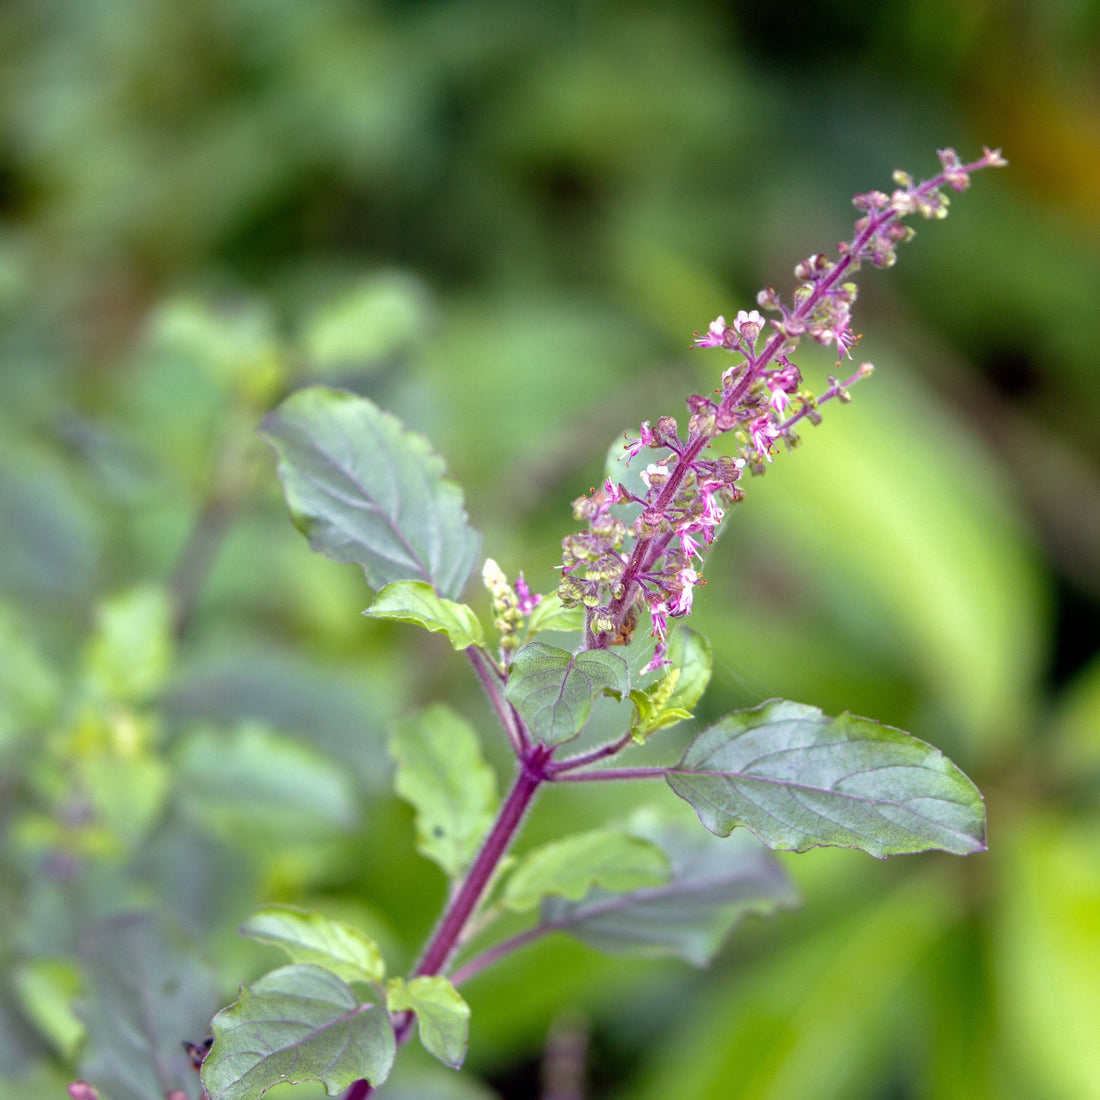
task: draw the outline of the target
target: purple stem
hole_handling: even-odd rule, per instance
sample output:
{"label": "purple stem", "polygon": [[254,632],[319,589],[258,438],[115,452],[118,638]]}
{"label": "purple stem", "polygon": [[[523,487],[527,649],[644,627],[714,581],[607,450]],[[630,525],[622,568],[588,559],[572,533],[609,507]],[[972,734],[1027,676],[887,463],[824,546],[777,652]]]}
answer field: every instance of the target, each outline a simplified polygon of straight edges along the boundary
{"label": "purple stem", "polygon": [[549,932],[556,930],[554,925],[538,925],[510,937],[489,948],[454,971],[451,976],[452,984],[459,986],[483,970],[519,948],[537,940]]}
{"label": "purple stem", "polygon": [[632,736],[629,730],[620,739],[588,752],[574,756],[558,762],[552,762],[547,765],[548,778],[555,778],[562,773],[579,768],[617,754],[631,742]]}
{"label": "purple stem", "polygon": [[573,772],[562,774],[558,772],[553,778],[565,782],[635,780],[662,778],[672,769],[666,767],[607,769],[594,769],[589,771]]}
{"label": "purple stem", "polygon": [[544,768],[552,750],[539,746],[520,762],[520,772],[492,828],[460,888],[454,896],[412,976],[431,976],[441,972],[455,949],[463,928],[475,909],[497,866],[510,844],[540,784],[547,778]]}
{"label": "purple stem", "polygon": [[[440,974],[457,947],[464,928],[480,901],[501,859],[510,845],[540,785],[549,778],[546,768],[553,749],[540,745],[529,749],[520,758],[520,771],[488,835],[464,880],[448,906],[411,977]],[[407,1012],[396,1018],[395,1039],[400,1046],[411,1034],[415,1015]],[[363,1100],[372,1095],[373,1089],[369,1082],[360,1079],[345,1092],[343,1100]],[[490,690],[490,697],[497,698],[498,691]]]}
{"label": "purple stem", "polygon": [[473,645],[464,650],[490,700],[499,721],[506,732],[517,756],[522,759],[530,752],[531,746],[522,722],[518,718],[514,709],[504,698],[502,690],[504,678],[496,666],[481,648]]}

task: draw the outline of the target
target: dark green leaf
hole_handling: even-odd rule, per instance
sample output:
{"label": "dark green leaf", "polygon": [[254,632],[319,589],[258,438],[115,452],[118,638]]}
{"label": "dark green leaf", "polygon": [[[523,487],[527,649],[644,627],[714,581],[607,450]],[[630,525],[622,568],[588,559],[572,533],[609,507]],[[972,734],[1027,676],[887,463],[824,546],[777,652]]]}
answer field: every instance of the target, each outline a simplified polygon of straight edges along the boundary
{"label": "dark green leaf", "polygon": [[387,1005],[391,1012],[411,1010],[416,1013],[420,1039],[425,1049],[444,1064],[456,1069],[461,1066],[467,1052],[470,1009],[450,981],[440,976],[418,976],[407,983],[399,977],[388,984]]}
{"label": "dark green leaf", "polygon": [[666,773],[672,790],[694,806],[703,825],[723,837],[739,826],[746,826],[771,848],[800,851],[819,846],[855,847],[878,857],[938,848],[958,855],[984,850],[985,817],[981,795],[967,777],[939,751],[902,731],[851,715],[829,718],[813,707],[776,700],[753,710],[733,713],[697,736],[678,765]]}
{"label": "dark green leaf", "polygon": [[309,539],[311,547],[338,562],[354,562],[363,566],[369,586],[377,590],[394,581],[417,580],[431,584],[443,597],[457,598],[477,561],[481,537],[468,525],[461,489],[445,476],[443,463],[423,437],[406,430],[395,418],[354,393],[315,386],[297,391],[264,420],[263,432],[279,454],[279,472],[294,522]]}
{"label": "dark green leaf", "polygon": [[550,842],[524,855],[506,881],[501,898],[502,903],[513,910],[522,911],[534,908],[542,897],[553,895],[576,901],[597,886],[613,891],[623,891],[660,884],[668,879],[670,871],[668,858],[659,846],[642,838],[610,830],[596,830]]}
{"label": "dark green leaf", "polygon": [[203,1064],[202,1081],[212,1100],[254,1100],[276,1084],[320,1080],[331,1097],[361,1078],[379,1086],[389,1074],[395,1055],[395,1039],[388,1012],[379,1005],[359,1001],[349,987],[333,973],[313,965],[295,964],[270,972],[249,987],[243,987],[238,1002],[213,1016],[214,1044]]}
{"label": "dark green leaf", "polygon": [[207,1034],[209,1018],[218,998],[217,986],[201,957],[189,943],[151,914],[132,914],[110,920],[91,929],[85,941],[84,952],[87,970],[86,994],[81,1013],[88,1026],[88,1041],[79,1067],[80,1075],[115,1100],[149,1100],[179,1088],[191,1095],[195,1073],[180,1043],[186,1039],[200,1039]]}
{"label": "dark green leaf", "polygon": [[250,938],[282,948],[295,963],[311,963],[329,970],[345,981],[380,982],[385,976],[385,966],[378,947],[366,934],[343,922],[328,919],[318,912],[309,912],[285,905],[268,905],[254,912],[241,927],[241,932]]}
{"label": "dark green leaf", "polygon": [[421,626],[430,631],[444,633],[455,650],[463,650],[472,645],[484,646],[484,637],[481,625],[474,612],[468,605],[439,597],[429,583],[414,581],[399,581],[387,585],[380,591],[372,604],[364,613],[368,617],[408,622]]}
{"label": "dark green leaf", "polygon": [[797,895],[785,872],[756,840],[744,833],[725,839],[713,837],[689,823],[647,821],[631,828],[663,848],[673,869],[669,881],[619,894],[595,887],[577,902],[549,896],[542,903],[542,926],[568,933],[588,945],[611,954],[634,954],[648,957],[678,956],[697,966],[707,965],[731,930],[748,915],[764,916],[796,903]]}
{"label": "dark green leaf", "polygon": [[416,808],[417,850],[438,864],[450,878],[456,878],[466,869],[491,824],[497,803],[495,774],[482,757],[479,739],[467,722],[446,706],[436,705],[396,724],[389,747],[397,766],[395,788],[398,795]]}
{"label": "dark green leaf", "polygon": [[629,690],[629,673],[626,661],[617,655],[604,651],[589,651],[574,655],[541,642],[530,642],[518,649],[510,669],[505,694],[524,719],[537,739],[549,746],[569,741],[581,731],[591,712],[594,698],[606,692],[620,697]]}

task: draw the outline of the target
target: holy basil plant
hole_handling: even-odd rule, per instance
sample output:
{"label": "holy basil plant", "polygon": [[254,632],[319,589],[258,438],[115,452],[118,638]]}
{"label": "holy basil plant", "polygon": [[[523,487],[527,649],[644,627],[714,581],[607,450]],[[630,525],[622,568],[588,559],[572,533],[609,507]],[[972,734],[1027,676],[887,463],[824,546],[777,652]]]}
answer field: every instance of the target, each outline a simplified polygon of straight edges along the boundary
{"label": "holy basil plant", "polygon": [[[654,752],[663,731],[690,717],[712,672],[710,646],[685,625],[709,550],[727,514],[744,496],[743,480],[797,443],[796,428],[871,372],[867,363],[813,395],[790,356],[804,335],[850,358],[855,275],[863,263],[892,266],[910,214],[939,219],[947,213],[946,187],[964,191],[974,170],[1005,163],[995,151],[966,166],[944,149],[939,174],[921,184],[899,172],[895,191],[858,194],[855,234],[834,259],[817,253],[796,266],[797,287],[786,301],[768,286],[752,310],[714,321],[696,343],[728,355],[713,397],[689,396],[686,423],[667,415],[642,424],[600,487],[572,505],[580,530],[562,540],[561,583],[554,594],[532,594],[521,573],[511,583],[492,559],[481,559],[481,538],[468,521],[462,494],[427,441],[361,396],[320,386],[295,392],[267,417],[261,429],[274,448],[290,514],[315,551],[362,567],[375,599],[365,614],[438,632],[473,666],[516,761],[503,799],[476,732],[463,717],[439,703],[396,723],[391,742],[396,792],[414,808],[418,848],[453,884],[445,909],[412,972],[390,976],[379,948],[363,932],[318,913],[271,904],[245,920],[243,934],[286,951],[287,964],[259,978],[213,1020],[213,1043],[202,1065],[202,1083],[210,1100],[251,1100],[283,1082],[320,1081],[329,1094],[360,1100],[383,1087],[401,1045],[416,1031],[423,1046],[447,1066],[459,1067],[466,1053],[469,1011],[459,989],[466,980],[542,935],[561,931],[604,951],[707,963],[739,920],[794,904],[792,885],[766,849],[800,852],[819,846],[857,848],[878,857],[936,849],[964,856],[985,847],[984,807],[975,785],[938,750],[905,732],[848,714],[829,717],[813,706],[778,699],[721,718],[694,736],[676,763],[613,766],[621,751]],[[549,784],[662,781],[651,811],[619,824],[561,837],[514,857],[511,845],[534,798]],[[461,595],[478,565],[493,606],[495,642]],[[496,920],[507,913],[527,919],[521,932],[493,936]],[[676,814],[674,796],[691,806],[702,828]]]}

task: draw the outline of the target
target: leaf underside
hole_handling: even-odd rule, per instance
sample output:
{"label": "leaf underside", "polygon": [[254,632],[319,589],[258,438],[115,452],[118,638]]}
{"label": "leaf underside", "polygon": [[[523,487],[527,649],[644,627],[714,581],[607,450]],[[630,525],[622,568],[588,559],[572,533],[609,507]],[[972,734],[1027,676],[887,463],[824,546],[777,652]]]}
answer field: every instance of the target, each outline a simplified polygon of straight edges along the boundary
{"label": "leaf underside", "polygon": [[660,847],[669,858],[672,870],[667,882],[619,894],[595,887],[579,900],[545,897],[541,908],[542,926],[566,933],[596,949],[609,953],[653,957],[674,956],[701,967],[709,963],[729,933],[749,915],[767,916],[796,904],[797,894],[784,870],[758,841],[745,832],[721,839],[700,830],[692,822],[648,821],[631,829]]}

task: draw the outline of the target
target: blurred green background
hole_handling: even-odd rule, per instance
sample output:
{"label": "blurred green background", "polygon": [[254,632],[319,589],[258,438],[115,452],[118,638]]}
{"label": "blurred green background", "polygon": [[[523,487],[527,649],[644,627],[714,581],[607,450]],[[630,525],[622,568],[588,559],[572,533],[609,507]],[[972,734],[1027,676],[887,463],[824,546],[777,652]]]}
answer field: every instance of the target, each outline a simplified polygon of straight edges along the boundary
{"label": "blurred green background", "polygon": [[[713,641],[717,672],[701,720],[777,695],[879,718],[943,747],[987,793],[990,852],[964,861],[934,854],[880,864],[857,852],[817,851],[785,861],[804,893],[804,908],[740,930],[711,970],[608,959],[561,938],[546,942],[469,984],[473,1045],[463,1075],[434,1070],[405,1050],[392,1096],[535,1098],[548,1034],[566,1032],[588,1043],[587,1100],[1100,1097],[1100,435],[1100,320],[1100,5],[1094,0],[908,0],[798,4],[303,0],[6,0],[0,21],[0,1093],[53,1099],[80,1073],[115,1100],[158,1097],[146,1047],[203,1038],[206,1018],[277,958],[234,931],[257,901],[287,901],[360,923],[381,941],[395,971],[412,962],[443,901],[443,876],[414,853],[410,810],[390,797],[386,723],[406,708],[448,698],[481,724],[504,781],[509,761],[471,678],[440,637],[366,621],[362,571],[315,558],[286,518],[270,454],[252,429],[288,387],[319,380],[363,391],[432,439],[465,489],[472,519],[507,572],[549,591],[572,500],[600,477],[605,449],[622,431],[714,386],[722,354],[688,350],[693,331],[750,304],[764,282],[789,290],[794,262],[849,235],[852,192],[888,186],[893,168],[933,175],[936,147],[1002,146],[1011,167],[979,175],[945,224],[921,224],[894,272],[864,272],[855,325],[878,372],[749,490],[710,562],[695,624]],[[526,828],[524,844],[621,814],[654,791],[551,790]],[[800,362],[817,389],[833,363],[809,348]],[[143,1031],[143,990],[159,1011]]]}

